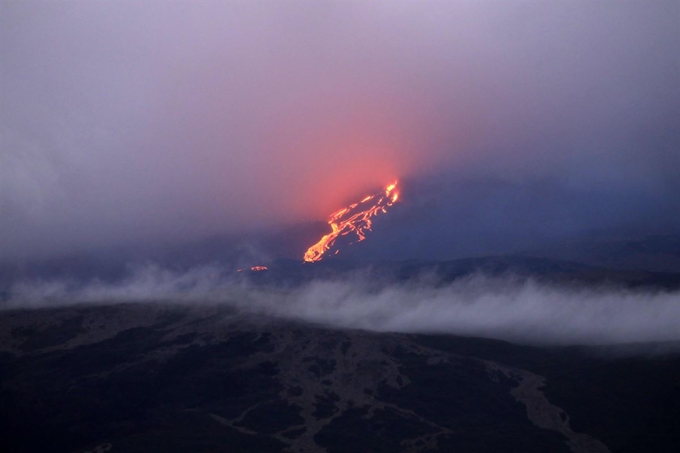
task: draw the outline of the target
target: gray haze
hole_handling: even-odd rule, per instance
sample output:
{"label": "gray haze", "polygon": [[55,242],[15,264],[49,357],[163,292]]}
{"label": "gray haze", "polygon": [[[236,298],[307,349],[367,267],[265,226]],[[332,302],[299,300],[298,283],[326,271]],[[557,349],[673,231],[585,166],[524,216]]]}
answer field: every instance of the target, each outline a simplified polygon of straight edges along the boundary
{"label": "gray haze", "polygon": [[[322,220],[350,198],[397,177],[412,184],[411,198],[404,196],[402,219],[419,219],[397,235],[404,244],[412,225],[424,227],[423,237],[438,237],[437,250],[462,234],[468,242],[486,238],[488,247],[562,228],[568,233],[594,228],[649,224],[656,228],[679,228],[680,186],[680,5],[678,1],[389,1],[293,1],[61,2],[4,0],[0,5],[0,260],[42,257],[139,242],[180,243],[215,235]],[[415,241],[404,252],[407,257],[424,246]],[[479,191],[456,183],[478,180]],[[431,181],[441,181],[453,200]],[[488,196],[500,184],[499,196]]]}
{"label": "gray haze", "polygon": [[605,286],[586,288],[540,284],[531,280],[511,277],[489,277],[479,274],[457,280],[445,286],[434,286],[426,277],[421,282],[404,284],[382,283],[360,276],[329,280],[319,280],[294,288],[253,288],[245,281],[228,277],[221,269],[213,267],[196,268],[184,273],[176,273],[153,265],[138,269],[122,282],[115,284],[94,281],[86,285],[77,285],[67,281],[30,281],[16,284],[1,309],[55,307],[79,304],[106,304],[127,302],[199,304],[221,304],[252,314],[321,324],[335,327],[411,333],[442,333],[493,338],[532,344],[611,344],[649,342],[680,342],[680,292],[624,290]]}

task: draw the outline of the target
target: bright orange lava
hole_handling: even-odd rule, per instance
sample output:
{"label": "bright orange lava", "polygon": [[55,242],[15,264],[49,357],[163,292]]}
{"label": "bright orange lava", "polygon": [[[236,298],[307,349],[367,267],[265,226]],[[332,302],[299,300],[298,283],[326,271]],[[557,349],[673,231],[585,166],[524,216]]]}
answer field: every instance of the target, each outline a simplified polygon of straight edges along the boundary
{"label": "bright orange lava", "polygon": [[[269,269],[265,266],[263,266],[257,265],[259,266],[254,266],[250,267],[250,270],[253,271],[262,271],[267,270]],[[241,272],[247,269],[243,268],[240,268],[242,269],[238,269],[238,272]]]}
{"label": "bright orange lava", "polygon": [[[398,200],[399,194],[396,188],[398,181],[393,183],[388,185],[379,193],[367,196],[357,203],[352,204],[331,214],[328,222],[332,231],[323,237],[306,251],[303,258],[305,262],[315,262],[321,260],[325,254],[332,248],[337,238],[354,232],[358,238],[357,243],[365,240],[365,231],[371,231],[372,223],[371,218],[381,212],[386,213],[388,208]],[[336,250],[333,254],[337,254],[340,250]],[[375,202],[369,203],[376,198]]]}

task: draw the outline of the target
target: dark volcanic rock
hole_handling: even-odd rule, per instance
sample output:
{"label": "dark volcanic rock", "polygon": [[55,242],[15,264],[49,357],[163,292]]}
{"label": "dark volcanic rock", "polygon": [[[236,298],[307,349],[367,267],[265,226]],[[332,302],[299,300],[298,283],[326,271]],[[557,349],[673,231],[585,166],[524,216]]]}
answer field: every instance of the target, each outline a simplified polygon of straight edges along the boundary
{"label": "dark volcanic rock", "polygon": [[218,306],[129,305],[0,312],[0,435],[4,451],[108,451],[351,452],[428,452],[432,451],[501,452],[674,451],[680,441],[680,359],[672,355],[652,358],[618,357],[600,350],[580,348],[539,349],[490,340],[332,330],[313,326],[248,318]]}

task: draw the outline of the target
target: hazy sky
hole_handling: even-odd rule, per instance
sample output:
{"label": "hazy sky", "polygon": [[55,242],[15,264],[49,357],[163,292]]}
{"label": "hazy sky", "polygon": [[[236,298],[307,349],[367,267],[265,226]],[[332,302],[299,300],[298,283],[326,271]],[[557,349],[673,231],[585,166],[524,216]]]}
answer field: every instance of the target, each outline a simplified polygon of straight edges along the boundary
{"label": "hazy sky", "polygon": [[[404,187],[403,219],[430,213],[426,233],[457,234],[453,224],[492,236],[510,228],[532,235],[527,223],[570,230],[644,223],[660,227],[680,225],[680,26],[680,1],[665,1],[364,1],[166,1],[1,1],[0,10],[0,258],[44,256],[138,241],[188,241],[210,235],[321,220],[345,201],[398,177],[412,185]],[[460,211],[471,221],[461,223]]]}

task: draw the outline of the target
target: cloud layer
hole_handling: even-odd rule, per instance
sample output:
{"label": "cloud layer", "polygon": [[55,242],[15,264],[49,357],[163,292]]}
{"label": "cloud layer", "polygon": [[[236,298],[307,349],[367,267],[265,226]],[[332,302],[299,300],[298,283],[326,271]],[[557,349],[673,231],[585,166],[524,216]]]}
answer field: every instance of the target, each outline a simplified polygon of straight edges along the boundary
{"label": "cloud layer", "polygon": [[479,274],[460,279],[446,285],[435,285],[428,280],[398,284],[358,276],[332,280],[318,280],[296,287],[256,287],[217,268],[197,268],[185,273],[176,273],[153,266],[138,268],[127,280],[117,284],[94,282],[85,285],[59,281],[27,282],[15,285],[3,305],[4,309],[51,307],[78,304],[110,304],[129,302],[199,304],[223,304],[266,319],[272,317],[323,324],[335,327],[411,333],[441,333],[492,338],[532,344],[613,344],[622,343],[680,341],[680,293],[624,290],[610,287],[574,287],[540,284],[529,279],[508,277],[489,277]]}

